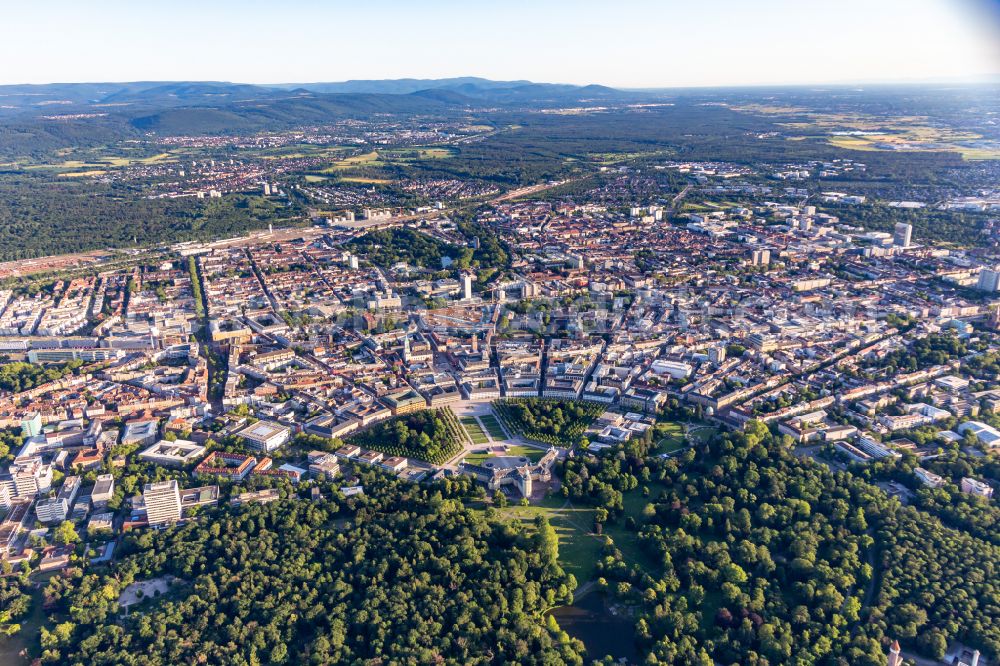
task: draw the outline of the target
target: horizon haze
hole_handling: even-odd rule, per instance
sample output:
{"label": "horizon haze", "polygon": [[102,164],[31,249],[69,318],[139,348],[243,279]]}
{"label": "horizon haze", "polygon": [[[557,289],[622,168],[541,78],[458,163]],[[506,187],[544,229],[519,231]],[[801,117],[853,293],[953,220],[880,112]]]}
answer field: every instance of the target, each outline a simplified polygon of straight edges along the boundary
{"label": "horizon haze", "polygon": [[675,1],[626,0],[613,8],[598,2],[571,3],[553,0],[533,6],[519,0],[500,9],[441,0],[413,5],[392,0],[380,0],[361,7],[344,3],[297,2],[278,9],[260,2],[238,3],[226,0],[208,6],[184,0],[166,5],[139,6],[114,0],[89,7],[58,0],[42,8],[24,3],[8,8],[0,35],[0,62],[18,63],[0,73],[0,84],[154,81],[235,81],[257,84],[291,81],[331,82],[362,79],[443,78],[472,75],[495,80],[528,79],[582,85],[595,83],[623,89],[996,81],[1000,75],[1000,4],[995,0],[880,0],[874,3],[855,0],[824,6],[782,0],[742,3],[731,0],[714,0],[695,7]]}

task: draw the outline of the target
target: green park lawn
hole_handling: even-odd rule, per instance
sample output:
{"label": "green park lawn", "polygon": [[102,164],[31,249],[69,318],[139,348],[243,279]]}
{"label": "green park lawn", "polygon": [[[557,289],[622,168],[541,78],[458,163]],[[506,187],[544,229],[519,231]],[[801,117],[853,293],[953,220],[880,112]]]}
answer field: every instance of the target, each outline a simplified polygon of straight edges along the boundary
{"label": "green park lawn", "polygon": [[559,559],[565,570],[574,575],[579,583],[591,580],[595,575],[597,561],[601,556],[602,540],[592,533],[594,514],[593,508],[567,505],[566,500],[559,495],[543,499],[539,504],[526,507],[512,506],[503,510],[503,515],[510,519],[530,523],[538,515],[545,515],[559,536]]}
{"label": "green park lawn", "polygon": [[506,434],[499,422],[493,414],[480,416],[480,420],[486,428],[493,439],[498,440],[503,440],[507,438]]}
{"label": "green park lawn", "polygon": [[460,420],[463,427],[468,434],[473,444],[484,444],[489,442],[490,440],[486,433],[479,424],[474,417],[462,417]]}

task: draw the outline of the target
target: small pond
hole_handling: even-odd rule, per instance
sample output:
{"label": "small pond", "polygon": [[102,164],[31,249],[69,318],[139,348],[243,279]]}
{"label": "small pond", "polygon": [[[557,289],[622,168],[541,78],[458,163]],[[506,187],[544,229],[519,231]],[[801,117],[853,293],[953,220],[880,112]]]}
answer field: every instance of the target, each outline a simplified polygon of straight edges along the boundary
{"label": "small pond", "polygon": [[588,653],[588,661],[610,655],[616,660],[624,658],[630,663],[639,663],[640,658],[634,644],[634,619],[625,614],[615,613],[608,605],[605,595],[598,593],[591,593],[573,604],[553,609],[548,614],[554,616],[560,627],[572,637],[583,641]]}

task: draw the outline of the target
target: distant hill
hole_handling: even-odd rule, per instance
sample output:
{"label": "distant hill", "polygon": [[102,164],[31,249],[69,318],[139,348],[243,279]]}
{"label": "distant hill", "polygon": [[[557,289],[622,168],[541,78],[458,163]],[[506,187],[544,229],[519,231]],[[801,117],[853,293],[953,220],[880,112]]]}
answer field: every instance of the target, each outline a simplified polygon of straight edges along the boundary
{"label": "distant hill", "polygon": [[276,84],[271,87],[280,88],[300,88],[319,93],[366,93],[407,94],[424,90],[445,88],[455,90],[462,86],[470,86],[475,89],[501,88],[529,84],[531,81],[497,81],[476,77],[458,77],[439,79],[421,79],[351,80],[343,82],[328,82],[285,84]]}
{"label": "distant hill", "polygon": [[580,86],[565,84],[537,83],[525,80],[511,81],[496,81],[475,77],[459,77],[457,78],[434,79],[361,80],[338,83],[317,83],[279,84],[274,87],[303,89],[318,93],[375,93],[408,94],[426,91],[451,91],[471,98],[495,103],[540,102],[558,103],[583,100],[589,98],[618,99],[626,97],[635,97],[637,93],[626,93],[608,87],[597,85]]}
{"label": "distant hill", "polygon": [[131,121],[134,126],[144,131],[154,131],[160,133],[213,133],[254,131],[266,129],[280,129],[325,122],[342,118],[362,118],[376,113],[407,115],[444,113],[467,105],[468,100],[456,94],[428,91],[405,95],[381,94],[343,94],[321,95],[309,93],[264,98],[227,104],[215,107],[205,105],[165,109],[152,114],[135,117]]}
{"label": "distant hill", "polygon": [[598,85],[582,86],[514,81],[495,81],[474,77],[461,77],[444,79],[411,79],[257,85],[222,82],[189,82],[61,83],[38,85],[0,85],[0,117],[28,113],[39,115],[64,114],[135,108],[168,108],[184,106],[203,106],[220,107],[241,102],[295,98],[304,95],[392,95],[403,96],[426,91],[449,91],[472,99],[453,98],[454,103],[463,104],[475,100],[498,102],[562,102],[591,97],[614,98],[634,96],[641,93],[627,93]]}
{"label": "distant hill", "polygon": [[598,85],[583,86],[515,81],[494,81],[473,76],[442,79],[363,80],[329,83],[259,85],[205,81],[101,83],[69,83],[0,86],[0,154],[26,155],[65,145],[95,145],[148,132],[167,134],[216,134],[277,130],[350,118],[364,118],[373,114],[416,115],[443,115],[463,113],[476,108],[536,108],[609,102],[637,98],[645,93],[625,92]]}
{"label": "distant hill", "polygon": [[287,92],[257,85],[208,82],[183,82],[159,84],[152,87],[128,88],[109,94],[100,99],[99,103],[104,104],[128,103],[140,105],[176,105],[224,103],[275,97],[287,95]]}

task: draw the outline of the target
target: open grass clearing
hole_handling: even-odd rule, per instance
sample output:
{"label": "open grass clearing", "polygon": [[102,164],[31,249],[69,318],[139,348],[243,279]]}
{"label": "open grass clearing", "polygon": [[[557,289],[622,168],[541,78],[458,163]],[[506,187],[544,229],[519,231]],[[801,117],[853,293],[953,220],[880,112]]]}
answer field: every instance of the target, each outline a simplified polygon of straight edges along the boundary
{"label": "open grass clearing", "polygon": [[565,570],[573,574],[580,583],[590,580],[595,576],[596,564],[601,555],[603,540],[592,532],[594,513],[594,509],[579,507],[569,504],[559,495],[546,498],[537,504],[526,507],[514,506],[503,510],[501,514],[510,519],[530,524],[538,515],[546,516],[559,537],[559,559]]}
{"label": "open grass clearing", "polygon": [[656,444],[655,450],[651,453],[658,454],[670,453],[683,448],[686,444],[684,426],[677,423],[662,423],[657,426],[664,435]]}
{"label": "open grass clearing", "polygon": [[343,182],[366,184],[390,184],[394,181],[387,179],[369,177],[349,176],[342,176],[339,180]]}

